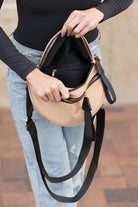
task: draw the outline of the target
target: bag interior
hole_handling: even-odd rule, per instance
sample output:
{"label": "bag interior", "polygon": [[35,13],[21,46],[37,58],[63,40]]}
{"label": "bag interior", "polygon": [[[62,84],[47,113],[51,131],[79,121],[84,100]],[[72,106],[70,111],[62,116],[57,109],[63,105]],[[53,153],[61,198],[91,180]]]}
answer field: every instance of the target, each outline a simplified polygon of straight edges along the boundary
{"label": "bag interior", "polygon": [[77,87],[85,81],[87,77],[92,66],[91,59],[83,42],[81,38],[75,38],[75,36],[71,36],[67,37],[66,34],[63,38],[59,36],[54,43],[49,50],[49,47],[46,49],[45,54],[49,51],[47,56],[41,67],[41,71],[49,75],[52,75],[52,70],[56,69],[55,77],[59,79],[68,87]]}

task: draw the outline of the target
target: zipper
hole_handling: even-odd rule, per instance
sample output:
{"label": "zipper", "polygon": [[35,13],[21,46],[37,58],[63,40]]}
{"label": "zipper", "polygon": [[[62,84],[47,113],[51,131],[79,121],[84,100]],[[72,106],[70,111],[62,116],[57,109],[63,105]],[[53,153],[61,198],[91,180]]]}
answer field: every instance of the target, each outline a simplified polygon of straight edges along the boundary
{"label": "zipper", "polygon": [[53,69],[52,72],[52,77],[54,77],[57,70],[58,69]]}
{"label": "zipper", "polygon": [[40,69],[41,67],[44,63],[47,56],[51,48],[50,49],[50,45],[48,49],[47,47],[47,51],[43,53],[45,54],[43,55],[41,60],[40,61],[39,65]]}
{"label": "zipper", "polygon": [[90,57],[91,60],[92,58],[92,56],[91,51],[89,47],[89,45],[87,45],[84,39],[86,37],[82,38],[84,37],[81,37],[82,40],[88,53]]}
{"label": "zipper", "polygon": [[56,38],[52,40],[49,44],[48,46],[47,44],[47,47],[45,49],[39,62],[39,68],[41,68],[43,64],[44,63],[46,58],[48,55],[48,54],[52,47],[57,38],[56,36]]}

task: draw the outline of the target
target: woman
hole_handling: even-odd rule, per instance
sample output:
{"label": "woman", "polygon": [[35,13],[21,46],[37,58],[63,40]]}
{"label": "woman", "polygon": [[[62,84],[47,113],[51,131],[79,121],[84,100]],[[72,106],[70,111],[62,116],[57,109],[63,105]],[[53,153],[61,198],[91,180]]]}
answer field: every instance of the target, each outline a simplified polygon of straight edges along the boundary
{"label": "woman", "polygon": [[[46,45],[54,34],[61,30],[61,36],[68,35],[73,35],[77,38],[85,35],[93,54],[96,53],[101,59],[97,25],[107,19],[116,15],[126,9],[132,2],[132,0],[106,0],[102,3],[98,0],[91,1],[87,0],[66,1],[64,0],[54,1],[48,0],[47,1],[41,0],[40,1],[34,0],[33,2],[26,0],[17,0],[18,20],[18,25],[12,36],[12,40],[11,41],[0,26],[0,57],[2,61],[8,65],[7,79],[9,96],[12,114],[15,122],[16,127],[23,149],[25,160],[33,191],[36,203],[36,207],[49,207],[68,206],[73,207],[77,206],[77,203],[61,203],[52,198],[46,190],[42,181],[36,159],[33,147],[29,133],[25,130],[26,114],[26,109],[25,105],[26,97],[26,80],[29,81],[35,93],[42,98],[42,100],[46,102],[48,101],[52,102],[59,101],[63,98],[69,98],[69,89],[59,80],[53,77],[44,74],[36,68],[38,62]],[[80,150],[82,144],[84,124],[73,127],[66,127],[58,126],[40,117],[34,109],[33,118],[36,124],[44,165],[50,176],[56,176],[56,177],[64,175],[71,171],[77,161]],[[80,172],[71,179],[62,183],[55,184],[47,182],[51,188],[56,194],[67,196],[72,196],[76,194],[82,184],[85,166],[84,165]],[[1,6],[4,0],[0,0],[0,8]]]}

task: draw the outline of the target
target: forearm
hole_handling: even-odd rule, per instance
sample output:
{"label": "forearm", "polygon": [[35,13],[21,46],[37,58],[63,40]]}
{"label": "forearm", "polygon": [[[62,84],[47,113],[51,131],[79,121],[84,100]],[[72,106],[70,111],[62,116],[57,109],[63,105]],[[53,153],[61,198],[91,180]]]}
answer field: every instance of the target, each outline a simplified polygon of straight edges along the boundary
{"label": "forearm", "polygon": [[101,22],[114,16],[120,13],[126,9],[132,4],[133,0],[104,0],[102,3],[94,7],[100,10],[102,13],[103,11],[104,16],[103,20]]}
{"label": "forearm", "polygon": [[26,80],[26,76],[36,67],[36,64],[33,63],[27,59],[24,55],[19,52],[13,44],[12,42],[0,26],[0,59],[6,64],[14,71],[23,79]]}

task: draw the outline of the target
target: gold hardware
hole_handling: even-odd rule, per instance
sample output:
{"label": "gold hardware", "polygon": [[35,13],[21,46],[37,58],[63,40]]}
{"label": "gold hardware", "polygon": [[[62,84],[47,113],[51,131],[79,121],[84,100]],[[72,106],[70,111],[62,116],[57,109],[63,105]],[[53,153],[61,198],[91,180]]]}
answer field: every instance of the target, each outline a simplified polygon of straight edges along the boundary
{"label": "gold hardware", "polygon": [[25,129],[28,130],[27,123],[25,123]]}
{"label": "gold hardware", "polygon": [[54,78],[55,75],[55,71],[56,73],[57,69],[53,69],[52,71],[52,75]]}
{"label": "gold hardware", "polygon": [[100,62],[100,59],[98,55],[96,54],[94,54],[94,58],[97,58]]}
{"label": "gold hardware", "polygon": [[85,90],[84,97],[87,97],[87,92]]}
{"label": "gold hardware", "polygon": [[91,62],[94,64],[96,64],[96,60],[93,58]]}
{"label": "gold hardware", "polygon": [[36,68],[40,69],[39,68],[39,64],[37,64]]}

